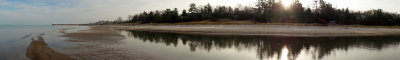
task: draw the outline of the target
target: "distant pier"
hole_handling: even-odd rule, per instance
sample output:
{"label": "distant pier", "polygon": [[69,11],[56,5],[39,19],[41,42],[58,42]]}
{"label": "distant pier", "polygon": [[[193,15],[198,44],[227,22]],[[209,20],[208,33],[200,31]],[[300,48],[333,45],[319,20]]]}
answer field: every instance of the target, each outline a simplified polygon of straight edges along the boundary
{"label": "distant pier", "polygon": [[93,25],[91,24],[51,24],[54,26],[66,26],[64,25],[73,26],[80,26]]}

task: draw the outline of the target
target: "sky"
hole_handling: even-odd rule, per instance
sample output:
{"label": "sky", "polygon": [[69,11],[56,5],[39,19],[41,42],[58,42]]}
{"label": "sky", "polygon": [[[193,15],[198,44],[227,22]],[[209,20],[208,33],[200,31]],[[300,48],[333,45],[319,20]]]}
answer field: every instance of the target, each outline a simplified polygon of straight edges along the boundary
{"label": "sky", "polygon": [[[24,25],[51,24],[55,22],[58,23],[69,23],[73,24],[78,23],[87,23],[99,21],[104,20],[114,20],[118,18],[116,17],[121,17],[125,18],[129,15],[131,15],[145,11],[164,10],[168,8],[172,9],[177,8],[180,10],[184,9],[188,9],[190,3],[195,3],[198,5],[205,5],[209,3],[214,6],[231,6],[236,7],[239,3],[243,6],[254,6],[257,0],[0,0],[0,25]],[[341,8],[348,8],[352,10],[358,10],[362,11],[380,8],[385,11],[394,12],[400,12],[400,8],[398,8],[400,0],[324,0],[333,4],[334,7]],[[304,7],[310,7],[312,4],[312,0],[300,0]],[[293,1],[292,0],[281,0],[285,3],[289,3]]]}

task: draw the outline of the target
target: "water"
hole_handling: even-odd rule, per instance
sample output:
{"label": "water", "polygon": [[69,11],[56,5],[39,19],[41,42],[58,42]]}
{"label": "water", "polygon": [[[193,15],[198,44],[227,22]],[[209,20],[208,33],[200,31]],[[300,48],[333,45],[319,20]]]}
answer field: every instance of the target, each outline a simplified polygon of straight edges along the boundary
{"label": "water", "polygon": [[132,31],[127,31],[122,33],[124,33],[131,37],[126,40],[130,45],[132,49],[139,49],[151,55],[159,57],[164,60],[294,60],[338,60],[400,60],[400,51],[400,36],[375,36],[353,37],[298,37],[276,36],[227,36],[205,35],[194,35],[186,34],[166,33],[154,32]]}
{"label": "water", "polygon": [[[59,49],[66,46],[72,46],[73,43],[65,42],[64,40],[67,38],[61,37],[58,36],[63,35],[56,30],[72,27],[77,29],[76,30],[87,28],[87,27],[67,26],[59,26],[57,27],[49,25],[0,25],[0,60],[29,60],[29,58],[27,56],[27,51],[30,51],[26,49],[32,44],[32,41],[37,40],[39,35],[44,34],[44,36],[42,36],[47,44],[46,43],[47,47],[55,49]],[[72,29],[71,31],[67,31],[70,32],[74,32]]]}
{"label": "water", "polygon": [[[167,33],[155,32],[137,31],[117,30],[126,38],[122,40],[103,41],[104,40],[92,40],[88,42],[73,41],[69,41],[70,39],[66,37],[61,37],[66,33],[70,33],[90,29],[86,26],[57,26],[39,25],[35,26],[11,25],[6,26],[2,25],[0,28],[0,60],[36,60],[31,56],[34,56],[35,50],[31,48],[38,48],[33,45],[39,43],[43,43],[46,45],[38,47],[53,51],[56,51],[51,53],[68,55],[76,59],[85,59],[89,60],[117,58],[120,59],[129,58],[130,56],[139,57],[137,58],[143,57],[155,60],[400,60],[400,36],[367,36],[345,37],[305,37],[271,36],[245,36],[223,35],[201,35],[187,34]],[[85,55],[87,51],[89,51],[88,56],[81,56],[80,54]],[[94,41],[101,41],[103,42],[92,42]],[[83,46],[92,46],[90,47],[82,47]],[[43,37],[43,41],[39,40]],[[128,56],[123,58],[120,56]],[[90,54],[95,53],[94,56]],[[41,34],[45,34],[42,37]],[[66,28],[71,28],[67,30]]]}

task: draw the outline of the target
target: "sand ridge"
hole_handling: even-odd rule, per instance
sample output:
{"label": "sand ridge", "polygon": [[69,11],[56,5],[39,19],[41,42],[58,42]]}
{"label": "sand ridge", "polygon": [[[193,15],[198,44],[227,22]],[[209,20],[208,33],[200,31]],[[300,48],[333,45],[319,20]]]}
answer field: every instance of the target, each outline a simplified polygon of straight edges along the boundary
{"label": "sand ridge", "polygon": [[46,42],[44,40],[42,36],[45,34],[43,33],[41,34],[37,37],[37,39],[32,38],[32,40],[28,48],[27,47],[27,51],[26,53],[27,57],[28,57],[33,60],[77,60],[73,58],[68,55],[63,54],[56,51],[48,47]]}

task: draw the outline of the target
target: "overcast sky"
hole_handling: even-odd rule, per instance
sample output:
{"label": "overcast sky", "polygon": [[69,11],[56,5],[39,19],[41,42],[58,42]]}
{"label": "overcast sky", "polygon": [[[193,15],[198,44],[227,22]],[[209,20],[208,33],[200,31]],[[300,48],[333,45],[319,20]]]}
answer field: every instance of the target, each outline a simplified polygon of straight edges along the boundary
{"label": "overcast sky", "polygon": [[[101,20],[114,20],[118,17],[126,18],[127,16],[145,11],[162,10],[169,8],[174,9],[172,8],[177,8],[180,10],[184,9],[188,9],[190,3],[195,3],[198,5],[204,5],[209,3],[215,6],[221,5],[236,6],[240,4],[243,6],[254,6],[255,0],[0,0],[0,25],[17,25],[24,24],[22,25],[41,24],[51,24],[55,21],[58,23],[86,23],[93,22]],[[325,0],[328,2],[332,3],[334,7],[343,8],[350,7],[348,9],[365,11],[366,10],[380,8],[386,11],[395,12],[400,12],[400,8],[398,8],[400,0]],[[312,0],[300,0],[304,5],[302,6],[307,7],[311,4]],[[291,0],[282,0],[287,2],[291,2]]]}

